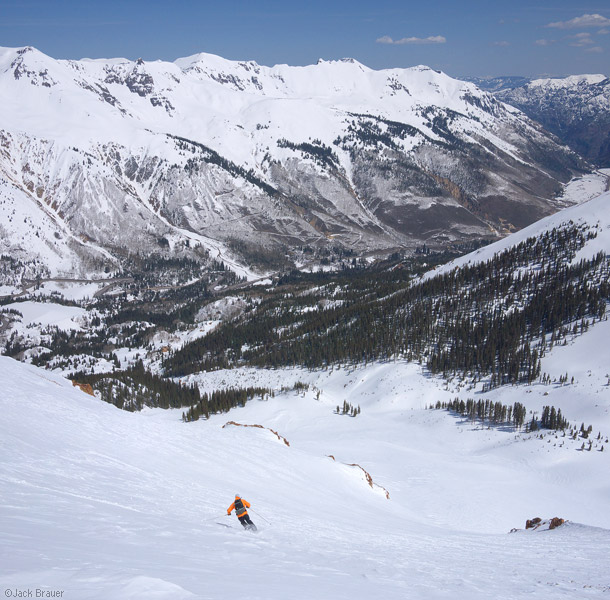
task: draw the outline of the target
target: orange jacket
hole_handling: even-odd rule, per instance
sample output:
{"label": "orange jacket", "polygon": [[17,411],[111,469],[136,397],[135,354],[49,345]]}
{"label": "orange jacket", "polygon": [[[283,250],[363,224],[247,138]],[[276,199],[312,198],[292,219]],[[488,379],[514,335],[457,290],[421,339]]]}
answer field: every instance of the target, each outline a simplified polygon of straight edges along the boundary
{"label": "orange jacket", "polygon": [[[231,513],[235,508],[235,502],[233,502],[227,510],[227,514],[230,515]],[[250,508],[250,503],[244,499],[243,498],[239,498],[242,502],[244,506],[245,507]],[[247,511],[244,511],[240,516],[247,515]]]}

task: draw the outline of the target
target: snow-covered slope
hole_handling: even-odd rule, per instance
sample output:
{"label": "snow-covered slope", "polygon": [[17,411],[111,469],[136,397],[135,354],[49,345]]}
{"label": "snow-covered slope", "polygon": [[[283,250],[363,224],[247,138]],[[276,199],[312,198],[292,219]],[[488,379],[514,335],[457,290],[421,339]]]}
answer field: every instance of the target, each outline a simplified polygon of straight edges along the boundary
{"label": "snow-covered slope", "polygon": [[[101,271],[103,266],[114,268],[126,251],[161,252],[194,256],[198,244],[215,252],[219,240],[246,254],[251,248],[341,245],[361,250],[422,243],[441,244],[518,228],[558,208],[553,197],[581,165],[576,157],[547,136],[537,125],[474,86],[425,67],[374,71],[353,60],[333,61],[302,67],[264,67],[252,62],[234,62],[203,53],[172,63],[117,60],[57,61],[30,47],[0,50],[0,212],[4,218],[0,250],[42,256],[52,271]],[[37,220],[29,215],[44,211]]]}
{"label": "snow-covered slope", "polygon": [[[573,443],[560,446],[552,435],[543,440],[502,429],[490,430],[464,422],[443,411],[425,410],[424,405],[453,395],[411,365],[374,365],[361,369],[309,374],[320,391],[288,392],[197,423],[182,423],[176,411],[123,412],[83,393],[58,376],[1,356],[0,527],[1,536],[0,585],[4,590],[64,591],[64,597],[116,599],[181,598],[457,598],[558,598],[605,597],[609,588],[604,566],[610,558],[608,452],[579,452]],[[574,417],[591,410],[598,418],[607,404],[608,390],[586,378]],[[259,534],[250,534],[225,513],[236,492],[251,502]],[[568,518],[571,522],[554,531],[506,533],[534,516]],[[357,419],[333,414],[334,406],[346,398],[363,408]],[[289,447],[267,430],[223,425],[229,420],[271,427],[289,440]],[[361,469],[350,465],[356,462],[370,473],[377,486],[370,488]],[[502,399],[522,397],[522,391],[508,390]],[[296,373],[272,372],[287,382]]]}

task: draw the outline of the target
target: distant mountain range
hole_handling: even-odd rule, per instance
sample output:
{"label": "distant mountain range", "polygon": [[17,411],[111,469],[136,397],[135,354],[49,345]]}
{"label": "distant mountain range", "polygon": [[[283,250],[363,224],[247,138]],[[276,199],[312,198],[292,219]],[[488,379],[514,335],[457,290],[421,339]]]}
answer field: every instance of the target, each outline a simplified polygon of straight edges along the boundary
{"label": "distant mountain range", "polygon": [[610,167],[610,80],[605,74],[572,76],[563,78],[528,79],[521,77],[465,78],[482,89],[491,92],[500,100],[518,108],[531,118],[539,123],[587,160],[599,167]]}
{"label": "distant mountain range", "polygon": [[497,77],[462,77],[463,80],[473,83],[482,90],[494,93],[501,91],[508,90],[523,86],[533,80],[522,76],[499,76]]}
{"label": "distant mountain range", "polygon": [[395,248],[440,247],[481,238],[494,239],[555,211],[563,204],[555,199],[565,182],[588,166],[532,120],[475,86],[425,67],[376,71],[350,59],[300,67],[281,65],[270,68],[251,62],[234,62],[203,53],[169,63],[124,60],[56,60],[28,47],[0,50],[0,252],[30,262],[37,274],[88,275],[119,271],[132,257],[154,254],[198,260],[229,259],[245,265],[273,268],[317,259],[329,252],[387,251]]}

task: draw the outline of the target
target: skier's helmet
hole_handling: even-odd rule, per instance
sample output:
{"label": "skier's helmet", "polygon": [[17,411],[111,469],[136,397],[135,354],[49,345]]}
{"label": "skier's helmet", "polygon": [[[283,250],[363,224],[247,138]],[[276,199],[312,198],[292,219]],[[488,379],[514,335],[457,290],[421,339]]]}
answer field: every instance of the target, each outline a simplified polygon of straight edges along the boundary
{"label": "skier's helmet", "polygon": [[235,498],[237,499],[241,497],[240,496],[239,494],[235,494]]}

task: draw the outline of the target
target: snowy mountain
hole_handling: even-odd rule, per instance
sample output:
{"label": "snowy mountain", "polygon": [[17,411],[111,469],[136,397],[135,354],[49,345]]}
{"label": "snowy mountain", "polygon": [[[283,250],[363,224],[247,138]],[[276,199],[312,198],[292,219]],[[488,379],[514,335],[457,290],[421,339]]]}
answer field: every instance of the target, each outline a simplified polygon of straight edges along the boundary
{"label": "snowy mountain", "polygon": [[547,136],[539,126],[478,88],[425,67],[374,71],[353,60],[331,61],[303,67],[265,66],[200,54],[168,63],[123,60],[56,60],[30,48],[0,50],[0,249],[14,258],[39,261],[30,269],[44,275],[116,272],[135,256],[152,254],[198,260],[238,260],[273,269],[302,259],[297,252],[342,248],[357,252],[398,247],[434,246],[498,235],[526,225],[562,206],[555,198],[564,183],[583,166],[579,158]]}
{"label": "snowy mountain", "polygon": [[515,88],[499,89],[495,94],[497,98],[520,109],[531,118],[537,121],[586,159],[599,166],[606,167],[610,166],[610,80],[605,74],[572,76],[559,79],[537,79]]}
{"label": "snowy mountain", "polygon": [[458,268],[475,265],[491,260],[505,251],[513,249],[520,245],[530,243],[554,230],[567,231],[574,227],[580,228],[592,232],[592,237],[586,241],[572,259],[573,264],[583,259],[590,259],[601,252],[610,257],[610,193],[604,193],[581,204],[564,209],[496,242],[454,260],[426,274],[425,278],[432,278],[440,274],[446,273]]}
{"label": "snowy mountain", "polygon": [[492,93],[508,90],[523,86],[530,82],[531,79],[521,76],[509,76],[487,77],[477,77],[468,76],[459,78],[473,83],[482,90]]}

